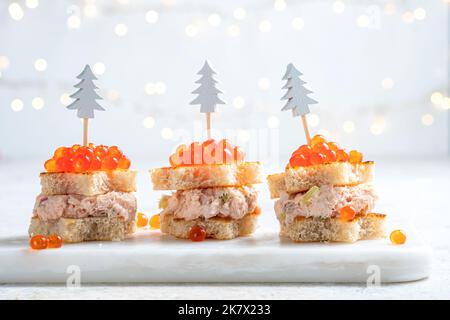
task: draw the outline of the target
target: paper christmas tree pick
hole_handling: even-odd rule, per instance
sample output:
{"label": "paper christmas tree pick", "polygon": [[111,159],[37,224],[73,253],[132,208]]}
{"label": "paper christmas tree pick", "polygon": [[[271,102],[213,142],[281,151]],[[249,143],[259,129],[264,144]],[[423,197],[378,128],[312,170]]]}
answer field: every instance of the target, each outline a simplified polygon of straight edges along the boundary
{"label": "paper christmas tree pick", "polygon": [[310,112],[309,105],[318,103],[313,99],[308,96],[312,91],[308,90],[303,86],[307,83],[299,78],[303,75],[299,70],[298,71],[295,67],[291,62],[287,67],[286,71],[282,79],[287,80],[286,84],[281,89],[287,89],[287,91],[281,99],[284,100],[288,100],[285,105],[281,110],[284,111],[288,110],[292,110],[293,117],[301,117],[302,122],[305,134],[308,144],[310,144],[311,139],[307,122],[306,115]]}
{"label": "paper christmas tree pick", "polygon": [[201,75],[201,78],[195,82],[201,85],[191,93],[199,95],[189,104],[194,105],[201,105],[200,112],[206,114],[207,130],[208,139],[211,139],[211,113],[215,112],[217,104],[224,104],[226,103],[217,96],[223,92],[217,88],[216,85],[218,82],[213,78],[216,73],[211,67],[206,60],[201,70],[197,74]]}
{"label": "paper christmas tree pick", "polygon": [[66,107],[72,110],[77,110],[77,116],[83,119],[83,145],[88,146],[88,120],[94,118],[94,110],[102,111],[106,110],[95,100],[101,100],[102,98],[97,94],[95,90],[98,89],[95,85],[93,81],[97,79],[91,69],[89,65],[86,65],[84,69],[77,77],[77,78],[82,80],[77,84],[73,86],[79,90],[74,93],[70,97],[76,100]]}

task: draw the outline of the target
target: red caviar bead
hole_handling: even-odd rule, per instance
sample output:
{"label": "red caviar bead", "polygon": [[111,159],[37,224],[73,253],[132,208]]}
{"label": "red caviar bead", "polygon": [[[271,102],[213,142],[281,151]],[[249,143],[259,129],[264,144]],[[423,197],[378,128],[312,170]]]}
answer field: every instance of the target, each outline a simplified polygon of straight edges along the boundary
{"label": "red caviar bead", "polygon": [[116,159],[120,159],[120,158],[123,154],[121,150],[116,146],[111,146],[108,150],[108,155],[112,157],[115,157]]}
{"label": "red caviar bead", "polygon": [[58,158],[66,156],[70,156],[72,153],[70,148],[62,147],[60,147],[56,149],[53,156],[55,159]]}
{"label": "red caviar bead", "polygon": [[309,158],[302,154],[297,154],[293,156],[290,159],[289,163],[291,167],[307,166],[311,165],[310,164]]}
{"label": "red caviar bead", "polygon": [[85,155],[78,155],[80,156],[76,156],[73,162],[73,167],[75,172],[85,172],[89,170],[91,163],[89,157]]}
{"label": "red caviar bead", "polygon": [[323,142],[318,142],[313,146],[312,150],[315,152],[322,153],[324,153],[329,150],[327,143]]}
{"label": "red caviar bead", "polygon": [[303,154],[306,153],[310,153],[312,150],[310,146],[308,145],[302,145],[294,152],[298,152],[297,151]]}
{"label": "red caviar bead", "polygon": [[234,161],[238,162],[242,162],[243,161],[245,156],[245,152],[240,147],[236,146],[235,146],[233,150]]}
{"label": "red caviar bead", "polygon": [[118,159],[112,156],[108,155],[102,159],[102,166],[101,166],[103,170],[115,170],[117,167],[118,163]]}
{"label": "red caviar bead", "polygon": [[61,236],[57,235],[52,235],[48,237],[48,248],[59,248],[62,246],[63,242],[63,240]]}
{"label": "red caviar bead", "polygon": [[89,171],[99,171],[101,169],[102,165],[102,163],[101,158],[95,155],[91,158]]}
{"label": "red caviar bead", "polygon": [[126,170],[130,168],[131,162],[127,157],[123,155],[119,160],[118,162],[118,166],[116,166],[120,169]]}
{"label": "red caviar bead", "polygon": [[108,150],[106,146],[100,145],[101,146],[96,146],[94,149],[94,155],[95,155],[101,159],[102,158],[108,153]]}
{"label": "red caviar bead", "polygon": [[326,163],[331,163],[336,161],[337,157],[336,152],[332,150],[328,150],[324,152],[325,160]]}
{"label": "red caviar bead", "polygon": [[323,154],[315,152],[312,152],[310,155],[310,162],[312,165],[316,165],[323,164],[325,160],[325,158]]}
{"label": "red caviar bead", "polygon": [[356,212],[349,206],[345,206],[340,209],[340,219],[344,221],[349,221],[355,218],[356,214]]}
{"label": "red caviar bead", "polygon": [[73,165],[73,159],[69,157],[63,157],[56,159],[56,167],[57,171],[62,172],[72,172],[74,168]]}
{"label": "red caviar bead", "polygon": [[214,164],[215,162],[215,152],[217,145],[216,141],[214,139],[210,139],[208,140],[207,140],[202,143],[203,163],[206,164]]}
{"label": "red caviar bead", "polygon": [[205,240],[206,236],[206,232],[204,228],[200,226],[196,225],[190,229],[189,236],[190,240],[194,242],[200,242]]}
{"label": "red caviar bead", "polygon": [[326,142],[326,139],[321,135],[315,135],[311,140],[311,146],[314,147],[317,143],[322,142]]}
{"label": "red caviar bead", "polygon": [[31,248],[37,250],[39,250],[46,249],[48,245],[48,238],[42,235],[36,235],[31,238],[29,243]]}
{"label": "red caviar bead", "polygon": [[55,172],[57,171],[56,164],[56,160],[54,159],[51,159],[47,160],[44,164],[45,169],[49,172]]}
{"label": "red caviar bead", "polygon": [[340,149],[337,143],[333,142],[328,142],[327,145],[329,150],[335,151],[335,152],[339,150]]}
{"label": "red caviar bead", "polygon": [[351,150],[349,153],[349,161],[352,163],[357,163],[361,162],[363,157],[361,153],[355,150]]}
{"label": "red caviar bead", "polygon": [[176,167],[181,165],[182,163],[182,158],[179,154],[175,153],[176,154],[172,154],[169,158],[169,162],[172,167]]}
{"label": "red caviar bead", "polygon": [[71,148],[74,153],[76,151],[82,146],[78,144],[74,144]]}
{"label": "red caviar bead", "polygon": [[348,161],[349,157],[347,153],[343,150],[342,149],[337,151],[336,152],[336,160],[340,162],[344,162]]}

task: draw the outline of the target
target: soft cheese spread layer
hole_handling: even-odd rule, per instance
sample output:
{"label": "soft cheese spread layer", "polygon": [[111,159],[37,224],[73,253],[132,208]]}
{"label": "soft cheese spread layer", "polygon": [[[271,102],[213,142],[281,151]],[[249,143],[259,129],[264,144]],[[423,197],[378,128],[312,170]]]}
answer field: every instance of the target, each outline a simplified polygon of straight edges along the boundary
{"label": "soft cheese spread layer", "polygon": [[173,193],[168,200],[168,205],[161,214],[172,214],[177,218],[191,220],[199,218],[226,217],[234,219],[240,219],[247,214],[252,212],[256,209],[257,203],[257,191],[251,187],[244,186],[240,187],[209,188],[201,189],[196,189],[180,191]]}
{"label": "soft cheese spread layer", "polygon": [[327,185],[322,185],[315,194],[308,199],[305,198],[306,193],[299,193],[291,195],[284,193],[280,194],[280,199],[275,202],[275,211],[278,218],[286,218],[286,223],[291,223],[297,216],[306,217],[323,217],[323,218],[339,216],[340,209],[345,206],[349,206],[358,213],[363,213],[370,212],[373,208],[377,199],[377,196],[371,184],[361,184],[356,186],[342,186],[342,187]]}
{"label": "soft cheese spread layer", "polygon": [[53,196],[39,195],[36,199],[35,206],[33,212],[33,216],[37,217],[43,220],[53,220],[61,218],[109,217],[120,217],[126,220],[134,220],[137,208],[136,198],[132,193],[118,192],[110,192],[105,194],[96,196],[66,195],[51,195]]}

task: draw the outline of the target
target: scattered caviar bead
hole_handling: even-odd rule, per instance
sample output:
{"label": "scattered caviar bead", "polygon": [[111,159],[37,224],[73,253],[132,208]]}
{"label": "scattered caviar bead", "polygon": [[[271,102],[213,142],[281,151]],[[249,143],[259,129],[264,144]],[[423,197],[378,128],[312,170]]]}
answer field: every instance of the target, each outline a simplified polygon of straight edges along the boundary
{"label": "scattered caviar bead", "polygon": [[48,245],[48,238],[42,235],[36,235],[31,238],[29,243],[31,248],[37,250],[39,250],[46,249]]}
{"label": "scattered caviar bead", "polygon": [[200,226],[197,225],[192,227],[189,233],[189,237],[191,241],[196,242],[200,242],[205,240],[206,236],[206,232],[204,228]]}
{"label": "scattered caviar bead", "polygon": [[52,235],[48,237],[48,248],[59,248],[62,246],[63,242],[63,240],[61,236],[57,235]]}
{"label": "scattered caviar bead", "polygon": [[325,160],[325,158],[323,154],[315,152],[312,152],[310,155],[310,162],[312,165],[316,165],[323,164]]}
{"label": "scattered caviar bead", "polygon": [[91,162],[89,158],[85,155],[80,155],[76,157],[73,162],[73,167],[75,172],[85,172],[89,170],[90,168]]}
{"label": "scattered caviar bead", "polygon": [[112,157],[115,157],[117,159],[121,159],[119,158],[123,155],[121,150],[116,146],[111,146],[108,150],[108,155]]}
{"label": "scattered caviar bead", "polygon": [[115,170],[117,167],[118,163],[118,159],[109,155],[106,155],[102,160],[101,168],[104,170]]}
{"label": "scattered caviar bead", "polygon": [[311,146],[314,147],[317,143],[322,142],[326,142],[326,139],[321,135],[315,135],[311,140]]}
{"label": "scattered caviar bead", "polygon": [[304,157],[306,156],[302,154],[297,154],[290,158],[290,160],[289,163],[291,167],[308,166],[311,164],[308,158]]}
{"label": "scattered caviar bead", "polygon": [[340,219],[344,221],[348,221],[352,220],[356,216],[356,212],[349,206],[345,206],[340,209]]}
{"label": "scattered caviar bead", "polygon": [[74,151],[76,151],[82,146],[78,144],[74,144],[71,149]]}
{"label": "scattered caviar bead", "polygon": [[90,166],[89,170],[92,171],[97,171],[101,170],[102,164],[101,158],[99,157],[94,155],[91,160],[90,162]]}
{"label": "scattered caviar bead", "polygon": [[339,150],[337,151],[336,152],[336,161],[343,162],[344,162],[348,161],[349,157],[347,153],[343,150]]}
{"label": "scattered caviar bead", "polygon": [[158,214],[154,215],[150,218],[150,228],[153,229],[160,229],[160,215]]}
{"label": "scattered caviar bead", "polygon": [[337,157],[336,152],[332,150],[326,150],[324,153],[325,158],[325,162],[327,163],[331,163],[336,161]]}
{"label": "scattered caviar bead", "polygon": [[351,150],[349,153],[349,161],[352,163],[358,163],[362,161],[362,154],[359,152],[355,150]]}
{"label": "scattered caviar bead", "polygon": [[44,164],[45,169],[49,172],[56,172],[57,170],[56,164],[56,160],[54,159],[51,159],[47,160]]}
{"label": "scattered caviar bead", "polygon": [[131,162],[126,156],[123,156],[119,159],[117,167],[120,169],[126,170],[130,168]]}
{"label": "scattered caviar bead", "polygon": [[137,215],[137,219],[136,223],[137,227],[142,228],[147,226],[148,222],[148,217],[144,214],[140,212]]}
{"label": "scattered caviar bead", "polygon": [[406,241],[406,236],[404,232],[400,230],[395,230],[391,232],[390,237],[391,243],[395,245],[401,245],[405,243]]}
{"label": "scattered caviar bead", "polygon": [[329,150],[335,151],[336,152],[340,149],[337,143],[333,142],[328,142],[327,145]]}
{"label": "scattered caviar bead", "polygon": [[261,213],[261,209],[258,205],[252,213],[254,215],[259,215]]}
{"label": "scattered caviar bead", "polygon": [[56,168],[58,172],[69,172],[73,171],[74,167],[73,166],[73,161],[71,158],[67,157],[62,157],[57,159],[56,160]]}
{"label": "scattered caviar bead", "polygon": [[241,147],[235,146],[233,150],[234,161],[239,162],[243,161],[245,156],[245,152],[240,148]]}

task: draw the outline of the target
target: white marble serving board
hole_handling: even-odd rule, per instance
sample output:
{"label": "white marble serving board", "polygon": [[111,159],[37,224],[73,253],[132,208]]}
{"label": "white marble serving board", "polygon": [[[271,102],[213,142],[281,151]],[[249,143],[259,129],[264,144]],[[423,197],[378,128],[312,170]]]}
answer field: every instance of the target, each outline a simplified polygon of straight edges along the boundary
{"label": "white marble serving board", "polygon": [[76,244],[66,244],[62,248],[37,251],[29,249],[27,237],[0,238],[0,283],[65,283],[73,270],[80,270],[81,283],[170,282],[366,282],[369,277],[373,280],[378,278],[383,282],[402,282],[418,280],[430,276],[431,248],[426,245],[412,232],[408,232],[408,242],[401,246],[394,246],[387,240],[360,241],[354,244],[294,243],[279,237],[276,230],[259,230],[252,236],[226,241],[209,240],[197,243],[161,235],[159,231],[143,230],[124,242],[95,242]]}

